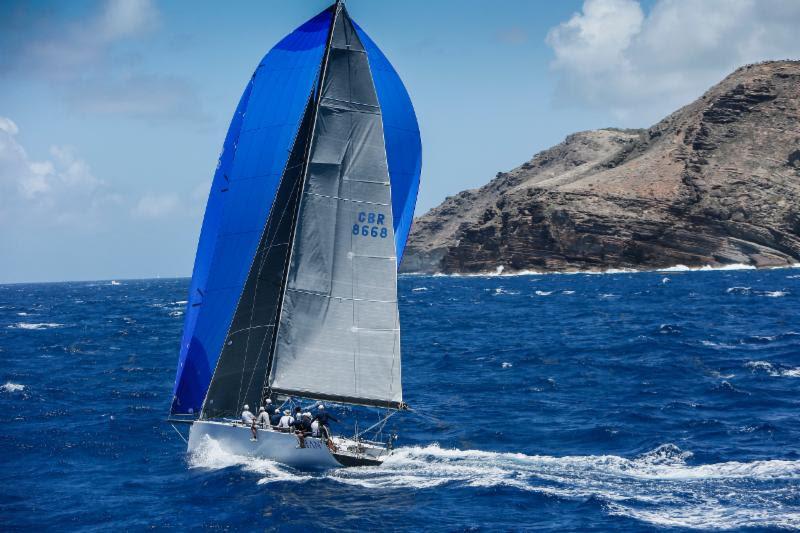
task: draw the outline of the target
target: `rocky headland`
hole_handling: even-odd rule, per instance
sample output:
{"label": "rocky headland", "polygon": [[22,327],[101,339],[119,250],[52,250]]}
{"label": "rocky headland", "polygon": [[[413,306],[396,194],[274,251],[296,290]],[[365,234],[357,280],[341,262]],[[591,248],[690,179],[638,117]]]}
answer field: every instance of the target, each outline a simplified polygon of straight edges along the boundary
{"label": "rocky headland", "polygon": [[613,268],[652,269],[681,265],[692,266],[743,264],[764,267],[800,263],[800,61],[775,61],[741,67],[695,101],[647,129],[605,129],[575,133],[511,171],[498,173],[486,186],[454,195],[415,221],[401,267],[404,272],[479,273],[503,268],[504,272],[528,270],[545,271],[602,270]]}

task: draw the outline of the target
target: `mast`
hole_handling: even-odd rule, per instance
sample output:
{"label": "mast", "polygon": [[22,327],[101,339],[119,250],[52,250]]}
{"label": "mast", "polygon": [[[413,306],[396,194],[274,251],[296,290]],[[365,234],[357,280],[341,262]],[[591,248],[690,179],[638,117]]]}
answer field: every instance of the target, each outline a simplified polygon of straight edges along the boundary
{"label": "mast", "polygon": [[[225,237],[211,270],[216,279],[214,290],[220,295],[206,313],[214,310],[225,313],[199,331],[216,342],[198,346],[201,350],[220,346],[208,355],[215,364],[202,401],[201,418],[234,415],[244,403],[257,404],[263,391],[263,380],[267,370],[268,348],[272,345],[289,247],[288,241],[292,230],[311,137],[310,132],[317,105],[318,82],[331,33],[333,13],[329,7],[285,38],[268,53],[259,65],[253,77],[259,99],[246,111],[248,118],[247,137],[238,151],[230,182],[229,203],[224,213]],[[297,99],[297,94],[307,94],[305,101]]]}
{"label": "mast", "polygon": [[[328,68],[331,46],[336,22],[344,5],[344,0],[336,0],[335,4],[331,6],[334,11],[324,52],[322,65],[314,101],[313,121],[309,141],[306,146],[306,151],[303,160],[303,170],[301,174],[299,195],[299,199],[295,207],[292,217],[292,226],[289,239],[290,249],[284,267],[277,313],[276,328],[280,324],[287,285],[288,276],[292,258],[300,204],[305,188],[308,172],[309,160],[314,142],[320,103],[322,97],[324,84]],[[270,377],[274,360],[274,355],[277,339],[277,332],[272,337],[272,341],[268,352],[267,371],[264,377],[262,391],[261,403],[271,396]]]}

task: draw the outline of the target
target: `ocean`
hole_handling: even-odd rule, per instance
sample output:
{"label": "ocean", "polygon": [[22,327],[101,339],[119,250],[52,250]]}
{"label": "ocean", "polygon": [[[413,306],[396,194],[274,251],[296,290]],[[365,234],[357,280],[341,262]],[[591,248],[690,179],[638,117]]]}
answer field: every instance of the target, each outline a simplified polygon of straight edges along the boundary
{"label": "ocean", "polygon": [[[396,453],[381,466],[312,473],[227,454],[212,442],[200,453],[188,458],[182,438],[165,420],[169,408],[189,280],[175,279],[0,285],[0,530],[140,530],[144,529],[465,531],[516,530],[646,531],[800,529],[800,269],[750,270],[473,277],[402,276],[400,280],[404,397],[415,411],[394,416],[388,426],[399,434]],[[353,422],[354,411],[329,405],[339,420]]]}

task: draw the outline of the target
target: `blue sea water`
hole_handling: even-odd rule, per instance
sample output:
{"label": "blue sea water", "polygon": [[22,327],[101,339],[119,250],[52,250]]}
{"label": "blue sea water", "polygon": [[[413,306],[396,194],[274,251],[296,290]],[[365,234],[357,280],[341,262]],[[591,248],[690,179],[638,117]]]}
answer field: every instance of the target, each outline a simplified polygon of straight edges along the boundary
{"label": "blue sea water", "polygon": [[[383,466],[310,473],[227,454],[211,443],[201,454],[187,458],[183,440],[164,420],[169,406],[188,283],[186,279],[8,285],[0,286],[0,529],[137,530],[147,528],[187,529],[514,530],[800,529],[800,269],[784,270],[552,275],[505,277],[400,277],[404,395],[416,412],[397,415],[389,423],[400,435],[397,451]],[[340,419],[351,420],[353,412],[334,408]]]}

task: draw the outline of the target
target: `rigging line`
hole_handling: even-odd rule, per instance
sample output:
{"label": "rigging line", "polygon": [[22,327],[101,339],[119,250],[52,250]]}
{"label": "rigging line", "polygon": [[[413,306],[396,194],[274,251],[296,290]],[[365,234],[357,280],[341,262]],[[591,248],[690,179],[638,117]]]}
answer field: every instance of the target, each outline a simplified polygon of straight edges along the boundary
{"label": "rigging line", "polygon": [[[272,244],[270,243],[263,255],[256,280],[256,286],[251,309],[251,323],[254,312],[256,297],[258,290],[258,285],[261,280],[261,273],[266,262],[267,257],[272,248]],[[256,369],[263,353],[264,344],[268,335],[264,335],[258,351],[258,355],[252,372],[245,391],[245,396],[249,391],[256,373]],[[288,205],[285,205],[281,213],[280,218],[276,225],[272,243],[277,238],[278,234],[278,230],[288,209]],[[295,195],[298,181],[296,179],[290,191],[289,199]],[[240,394],[239,399],[241,404],[241,387],[243,382],[244,372],[244,364],[243,366],[242,377],[240,381]],[[247,346],[249,347],[249,331],[248,334],[248,342]],[[273,323],[275,317],[273,315]]]}
{"label": "rigging line", "polygon": [[[209,387],[206,391],[205,396],[202,403],[200,413],[200,417],[202,418],[205,411],[206,403],[208,399],[208,393],[210,389],[210,384],[213,383],[213,378],[217,370],[222,359],[221,354],[224,349],[224,345],[215,364],[214,371],[212,375],[211,380]],[[292,142],[292,148],[294,145],[297,141],[298,135],[302,126],[302,122],[305,117],[305,109],[304,113],[300,120],[300,122],[298,125],[298,129]],[[236,307],[237,309],[242,298],[242,294],[244,290],[243,286],[239,296]],[[314,87],[312,86],[309,96],[309,100],[312,100],[314,92]],[[238,146],[238,141],[241,134],[240,130],[239,136],[234,147],[234,157]],[[250,268],[251,270],[256,259],[255,254],[251,262]],[[273,198],[272,204],[270,207],[270,213],[275,204],[275,198]],[[228,332],[232,326],[233,317],[232,315],[231,321],[228,325]],[[281,175],[281,182],[285,173],[285,167],[284,171]],[[289,164],[289,159],[286,160],[285,166]],[[327,46],[331,45],[330,44],[330,34]],[[256,79],[254,73],[252,80]],[[333,20],[335,23],[335,14]],[[225,340],[229,337],[226,335]],[[262,67],[260,64],[258,68]],[[263,231],[262,234],[263,237]]]}
{"label": "rigging line", "polygon": [[312,90],[314,110],[314,115],[311,125],[311,130],[306,138],[305,151],[303,155],[302,168],[299,178],[300,189],[293,213],[292,225],[289,232],[289,239],[291,243],[284,265],[279,291],[276,326],[267,358],[267,370],[264,376],[264,385],[262,389],[262,397],[271,390],[270,378],[272,374],[272,368],[275,364],[275,352],[281,327],[281,320],[283,316],[283,301],[286,296],[286,290],[289,280],[289,271],[291,267],[294,251],[298,220],[303,207],[303,197],[314,140],[317,130],[317,123],[319,119],[319,109],[325,85],[331,53],[331,47],[336,21],[341,11],[341,4],[337,2],[334,9],[324,53],[315,95]]}
{"label": "rigging line", "polygon": [[235,335],[244,331],[247,331],[253,329],[258,329],[268,327],[274,327],[274,324],[264,324],[262,325],[250,326],[231,332],[230,335],[231,336]]}
{"label": "rigging line", "polygon": [[356,433],[355,438],[358,439],[362,435],[369,432],[375,428],[380,427],[376,432],[381,431],[390,418],[400,411],[393,411],[384,417],[376,423],[369,427],[361,431]]}
{"label": "rigging line", "polygon": [[187,440],[174,425],[175,424],[170,424],[173,429],[177,432],[179,436],[184,442],[184,443],[188,445],[188,441]]}
{"label": "rigging line", "polygon": [[309,167],[309,162],[315,138],[320,105],[322,98],[330,59],[332,42],[337,19],[341,11],[341,3],[337,1],[332,18],[317,87],[316,99],[314,103],[314,115],[311,130],[307,139],[303,161],[303,167],[300,178],[301,187],[294,211],[294,218],[290,233],[290,239],[291,244],[284,268],[281,285],[282,289],[278,302],[277,321],[277,327],[270,348],[265,379],[265,393],[270,386],[269,381],[275,361],[275,353],[283,311],[283,302],[288,284],[288,277],[294,250],[298,218],[303,204],[302,200]]}
{"label": "rigging line", "polygon": [[[253,311],[256,299],[255,295],[258,291],[258,285],[260,281],[260,275],[269,253],[272,249],[279,233],[276,231],[266,249],[259,247],[254,255],[252,263],[248,272],[252,272],[253,267],[258,259],[259,253],[261,253],[260,263],[258,269],[258,273],[256,279],[256,285],[252,302],[251,307],[250,319],[246,344],[245,349],[245,356],[242,365],[242,371],[240,375],[240,384],[237,396],[237,412],[242,402],[242,389],[244,377],[244,370],[246,366],[248,350],[249,350],[250,331],[252,328]],[[264,236],[268,235],[271,228],[274,214],[272,210],[275,206],[277,199],[278,193],[286,175],[286,168],[281,175],[281,179],[276,190],[275,198],[273,200],[269,215],[262,232],[262,236],[259,240],[259,246]],[[242,300],[246,286],[246,281],[240,294],[234,314],[234,318]],[[281,215],[277,225],[279,226],[288,207],[285,205],[281,211]],[[225,336],[226,342],[231,336],[230,332]],[[297,142],[297,135],[296,133],[292,146]],[[222,358],[221,355],[217,362],[217,367]],[[291,154],[286,164],[290,164]],[[233,316],[229,327],[233,326]],[[302,127],[302,118],[300,125]],[[255,360],[257,364],[258,359]],[[290,192],[294,190],[292,188]]]}

